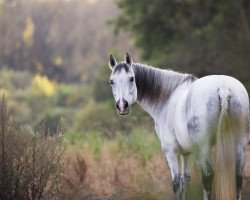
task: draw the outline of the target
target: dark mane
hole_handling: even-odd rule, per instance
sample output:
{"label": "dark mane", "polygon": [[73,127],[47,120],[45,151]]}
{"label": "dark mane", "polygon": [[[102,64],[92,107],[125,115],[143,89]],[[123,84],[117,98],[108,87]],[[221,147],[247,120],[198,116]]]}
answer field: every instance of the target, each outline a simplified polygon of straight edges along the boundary
{"label": "dark mane", "polygon": [[143,98],[145,98],[151,101],[154,101],[162,97],[162,87],[163,86],[160,82],[159,76],[155,73],[153,69],[147,68],[149,69],[145,70],[145,67],[139,67],[138,65],[134,65],[135,78],[136,82],[137,90],[137,98],[140,102]]}
{"label": "dark mane", "polygon": [[185,82],[192,82],[196,80],[197,78],[192,75],[187,74],[183,74],[176,72],[149,67],[141,64],[134,63],[133,66],[135,77],[137,89],[137,99],[138,101],[142,101],[142,99],[145,99],[151,103],[151,102],[160,101],[167,101],[169,98],[171,94],[177,87]]}

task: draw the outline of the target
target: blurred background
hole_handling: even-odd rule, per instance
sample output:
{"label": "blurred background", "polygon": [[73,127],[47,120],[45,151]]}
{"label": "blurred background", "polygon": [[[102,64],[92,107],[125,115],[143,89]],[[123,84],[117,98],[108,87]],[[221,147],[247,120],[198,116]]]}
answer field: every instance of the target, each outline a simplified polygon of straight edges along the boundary
{"label": "blurred background", "polygon": [[[62,172],[55,199],[167,199],[173,199],[173,194],[169,173],[161,154],[160,146],[155,134],[153,123],[149,116],[136,105],[132,108],[132,113],[126,117],[119,117],[116,113],[114,106],[113,97],[108,82],[110,71],[108,67],[109,55],[114,54],[118,60],[122,60],[126,51],[130,52],[136,62],[140,62],[163,68],[168,68],[182,72],[194,74],[199,77],[211,74],[224,74],[233,76],[239,79],[250,93],[250,0],[229,0],[225,1],[209,0],[96,0],[0,0],[0,93],[5,95],[6,104],[10,120],[14,120],[18,126],[26,126],[34,121],[39,125],[46,127],[46,134],[52,137],[57,134],[59,129],[65,142],[56,145],[66,145],[62,166]],[[243,199],[249,198],[250,173],[246,172]],[[194,183],[194,195],[198,198],[200,190],[199,185]],[[194,181],[199,182],[198,174]],[[30,199],[37,199],[32,197],[28,195]],[[47,199],[43,196],[39,199]]]}

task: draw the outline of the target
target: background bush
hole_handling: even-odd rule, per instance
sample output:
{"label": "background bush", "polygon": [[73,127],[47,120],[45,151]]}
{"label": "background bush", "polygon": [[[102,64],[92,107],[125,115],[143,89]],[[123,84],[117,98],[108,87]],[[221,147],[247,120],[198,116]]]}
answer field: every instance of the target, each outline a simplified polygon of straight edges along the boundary
{"label": "background bush", "polygon": [[3,100],[0,109],[0,199],[10,200],[17,199],[28,199],[33,200],[46,199],[48,200],[53,199],[57,199],[60,192],[60,184],[63,174],[63,165],[64,145],[59,132],[53,133],[53,137],[46,137],[46,128],[28,127],[25,128],[17,125],[8,119],[8,114],[6,110],[5,100]]}

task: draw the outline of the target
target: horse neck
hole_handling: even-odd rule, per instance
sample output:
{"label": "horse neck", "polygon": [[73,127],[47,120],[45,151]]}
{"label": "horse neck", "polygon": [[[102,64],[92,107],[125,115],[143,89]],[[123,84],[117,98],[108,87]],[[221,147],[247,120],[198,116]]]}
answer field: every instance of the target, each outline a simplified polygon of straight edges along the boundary
{"label": "horse neck", "polygon": [[135,77],[137,89],[137,103],[153,117],[153,118],[161,112],[172,94],[173,94],[178,86],[182,85],[182,83],[190,79],[190,80],[195,78],[190,75],[184,74],[168,70],[164,70],[135,63],[137,64],[133,64],[133,68],[135,73]]}

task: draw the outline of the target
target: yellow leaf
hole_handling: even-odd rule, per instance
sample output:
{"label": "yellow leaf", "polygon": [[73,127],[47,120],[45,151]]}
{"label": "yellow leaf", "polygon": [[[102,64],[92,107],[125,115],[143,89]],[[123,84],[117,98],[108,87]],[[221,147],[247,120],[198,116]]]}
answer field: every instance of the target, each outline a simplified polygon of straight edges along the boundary
{"label": "yellow leaf", "polygon": [[49,80],[46,76],[42,76],[38,74],[34,76],[32,82],[33,87],[39,91],[46,96],[49,97],[55,94],[56,90],[56,83],[53,83],[55,82]]}
{"label": "yellow leaf", "polygon": [[54,59],[54,64],[58,66],[61,66],[63,64],[63,60],[62,57],[58,56]]}
{"label": "yellow leaf", "polygon": [[30,47],[32,46],[33,42],[33,36],[35,28],[35,26],[33,22],[31,17],[28,17],[26,20],[26,24],[23,34],[23,39],[25,46]]}

